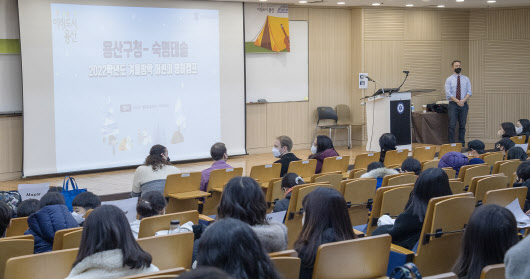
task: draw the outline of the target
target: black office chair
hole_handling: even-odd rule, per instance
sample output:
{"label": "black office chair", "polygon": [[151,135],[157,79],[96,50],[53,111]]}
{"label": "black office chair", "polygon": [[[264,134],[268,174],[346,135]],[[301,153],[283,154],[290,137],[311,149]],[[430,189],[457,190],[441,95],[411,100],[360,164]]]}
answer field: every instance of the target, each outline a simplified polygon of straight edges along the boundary
{"label": "black office chair", "polygon": [[[315,137],[318,130],[318,128],[323,129],[329,129],[329,136],[331,139],[331,131],[333,128],[334,132],[333,137],[333,142],[335,142],[335,139],[336,129],[348,129],[348,125],[339,125],[337,124],[338,118],[338,116],[336,112],[333,108],[329,107],[318,107],[317,109],[318,117],[316,126],[316,130]],[[334,120],[334,124],[327,124],[321,125],[320,122],[322,120]]]}

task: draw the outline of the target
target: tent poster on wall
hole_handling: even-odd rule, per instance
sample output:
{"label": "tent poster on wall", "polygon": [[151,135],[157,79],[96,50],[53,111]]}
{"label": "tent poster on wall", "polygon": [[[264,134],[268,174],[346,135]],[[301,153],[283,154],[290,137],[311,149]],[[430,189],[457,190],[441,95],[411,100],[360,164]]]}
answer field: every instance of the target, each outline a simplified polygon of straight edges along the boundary
{"label": "tent poster on wall", "polygon": [[270,4],[245,3],[245,53],[267,53],[290,52],[289,26],[288,13],[288,5]]}

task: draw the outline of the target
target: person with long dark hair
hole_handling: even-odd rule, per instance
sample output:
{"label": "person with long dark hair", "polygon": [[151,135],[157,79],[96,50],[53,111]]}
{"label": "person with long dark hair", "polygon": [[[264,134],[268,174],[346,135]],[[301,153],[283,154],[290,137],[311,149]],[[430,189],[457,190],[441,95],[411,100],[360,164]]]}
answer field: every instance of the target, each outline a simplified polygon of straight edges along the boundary
{"label": "person with long dark hair", "polygon": [[470,218],[465,230],[462,240],[462,247],[460,251],[460,255],[452,271],[460,278],[473,279],[479,279],[483,268],[489,265],[498,264],[502,263],[506,252],[514,245],[518,242],[518,238],[517,223],[513,214],[507,209],[498,205],[492,204],[477,207]]}
{"label": "person with long dark hair", "polygon": [[237,219],[251,226],[252,229],[260,240],[267,253],[275,252],[285,250],[287,246],[287,228],[283,224],[275,222],[268,222],[266,219],[266,212],[267,208],[266,203],[262,189],[256,181],[249,177],[235,177],[230,180],[225,187],[218,208],[217,219],[232,218]]}
{"label": "person with long dark hair", "polygon": [[315,173],[317,174],[321,172],[322,167],[324,159],[328,157],[339,156],[339,155],[334,148],[332,140],[328,137],[324,135],[318,135],[315,139],[311,148],[312,155],[309,156],[309,159],[317,159],[317,164]]}
{"label": "person with long dark hair", "polygon": [[514,182],[513,187],[527,187],[528,189],[527,193],[524,207],[524,211],[528,214],[530,214],[530,165],[530,161],[523,161],[518,167],[516,171],[517,179],[515,183]]}
{"label": "person with long dark hair", "polygon": [[449,179],[445,171],[439,168],[430,168],[420,173],[412,191],[412,195],[403,213],[400,214],[395,221],[394,225],[384,225],[377,228],[372,235],[378,235],[388,233],[392,236],[392,243],[403,247],[407,249],[412,249],[419,240],[428,204],[430,199],[441,196],[452,195],[449,183]]}
{"label": "person with long dark hair", "polygon": [[497,134],[503,138],[508,138],[513,137],[517,135],[515,126],[513,123],[509,122],[505,122],[500,125],[500,128]]}
{"label": "person with long dark hair", "polygon": [[138,167],[135,172],[133,180],[133,184],[131,194],[132,197],[138,197],[149,191],[156,191],[163,193],[167,176],[171,174],[176,174],[181,171],[177,168],[172,166],[169,157],[167,148],[162,145],[158,144],[151,147],[149,154],[146,158],[144,164]]}
{"label": "person with long dark hair", "polygon": [[396,138],[393,134],[389,133],[385,133],[379,138],[380,152],[380,163],[384,163],[385,158],[387,150],[388,151],[395,150],[398,148],[396,147],[397,143]]}
{"label": "person with long dark hair", "polygon": [[129,227],[127,219],[122,210],[115,206],[111,205],[103,205],[93,210],[84,223],[80,247],[70,273],[67,279],[88,279],[95,278],[99,279],[116,278],[150,272],[155,272],[160,270],[152,264],[152,259],[151,255],[143,250],[135,240]]}
{"label": "person with long dark hair", "polygon": [[285,194],[283,199],[278,201],[274,204],[273,212],[277,212],[284,211],[288,210],[288,207],[290,202],[291,196],[291,192],[294,186],[296,186],[301,185],[305,183],[303,179],[295,173],[288,173],[283,176],[282,180],[281,187],[282,190]]}
{"label": "person with long dark hair", "polygon": [[300,279],[311,279],[312,275],[318,247],[323,244],[347,240],[355,239],[356,237],[353,231],[345,199],[336,189],[320,187],[309,193],[303,200],[302,203],[304,209],[303,226],[300,234],[294,244],[294,249],[298,252],[301,262]]}
{"label": "person with long dark hair", "polygon": [[495,150],[497,151],[501,151],[503,155],[504,156],[505,156],[507,151],[512,148],[515,147],[515,143],[509,138],[503,138],[495,144]]}
{"label": "person with long dark hair", "polygon": [[276,270],[260,240],[253,229],[242,221],[230,218],[223,218],[209,226],[207,230],[203,233],[198,249],[197,266],[199,268],[207,266],[216,267],[221,269],[236,279],[277,279],[281,278]]}
{"label": "person with long dark hair", "polygon": [[516,126],[516,132],[518,136],[526,136],[525,140],[525,144],[529,142],[530,132],[530,120],[526,119],[519,119]]}

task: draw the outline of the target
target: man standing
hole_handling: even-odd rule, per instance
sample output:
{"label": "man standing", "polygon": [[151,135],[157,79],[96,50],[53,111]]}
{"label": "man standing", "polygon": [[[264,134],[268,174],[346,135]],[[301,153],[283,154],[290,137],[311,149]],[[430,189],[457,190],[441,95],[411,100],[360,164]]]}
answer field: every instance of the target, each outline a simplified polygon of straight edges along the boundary
{"label": "man standing", "polygon": [[[449,124],[448,135],[450,143],[458,142],[462,143],[462,146],[465,146],[465,129],[469,107],[467,101],[472,95],[470,82],[469,78],[461,74],[461,62],[458,60],[454,60],[452,64],[453,75],[447,78],[445,84],[445,91],[446,97],[449,102],[448,112],[449,118]],[[459,123],[459,134],[458,141],[455,141],[455,134],[454,136],[457,120]]]}

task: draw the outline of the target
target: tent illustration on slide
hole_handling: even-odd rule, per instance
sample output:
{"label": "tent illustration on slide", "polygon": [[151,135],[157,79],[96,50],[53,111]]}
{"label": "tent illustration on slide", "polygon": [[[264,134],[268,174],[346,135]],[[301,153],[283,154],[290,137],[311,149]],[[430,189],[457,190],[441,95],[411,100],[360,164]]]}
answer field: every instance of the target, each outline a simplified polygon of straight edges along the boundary
{"label": "tent illustration on slide", "polygon": [[[253,43],[253,45],[259,47],[275,52],[287,51],[288,52],[290,51],[289,28],[289,22],[288,18],[281,17],[267,16],[264,24],[261,30],[256,39]],[[247,52],[267,52],[262,49],[260,50],[254,47],[250,48],[247,47]]]}

